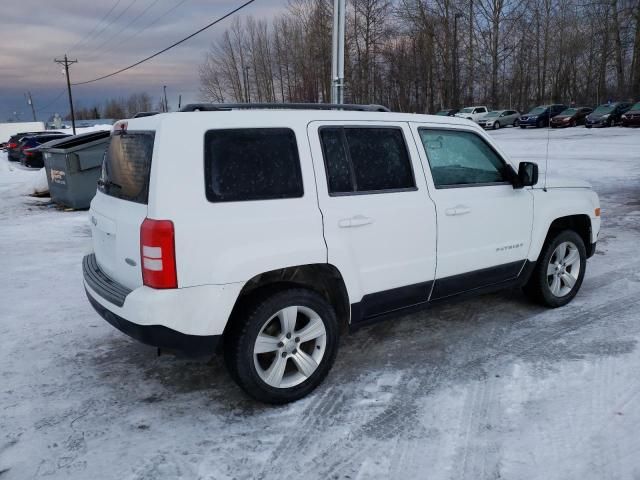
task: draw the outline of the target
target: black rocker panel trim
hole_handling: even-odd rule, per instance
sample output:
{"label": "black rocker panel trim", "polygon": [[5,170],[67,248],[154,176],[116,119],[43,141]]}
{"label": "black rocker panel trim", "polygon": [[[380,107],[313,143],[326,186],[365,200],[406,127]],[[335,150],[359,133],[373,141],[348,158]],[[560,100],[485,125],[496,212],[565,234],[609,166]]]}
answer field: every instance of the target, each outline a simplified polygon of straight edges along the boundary
{"label": "black rocker panel trim", "polygon": [[436,300],[468,291],[485,286],[502,282],[517,278],[524,264],[524,260],[518,261],[478,270],[435,280],[433,291],[431,296],[431,300]]}
{"label": "black rocker panel trim", "polygon": [[401,287],[365,295],[362,299],[360,303],[361,312],[363,317],[370,317],[396,310],[412,305],[427,302],[432,286],[433,282],[429,281]]}
{"label": "black rocker panel trim", "polygon": [[[437,280],[433,286],[433,291],[429,299],[429,293],[433,282],[425,282],[366,295],[358,302],[351,305],[351,330],[362,326],[411,312],[422,310],[433,302],[440,301],[452,296],[464,296],[488,293],[511,287],[523,286],[528,280],[535,267],[535,262],[524,260]],[[439,282],[441,282],[439,297],[434,296]],[[422,294],[426,291],[427,295]]]}

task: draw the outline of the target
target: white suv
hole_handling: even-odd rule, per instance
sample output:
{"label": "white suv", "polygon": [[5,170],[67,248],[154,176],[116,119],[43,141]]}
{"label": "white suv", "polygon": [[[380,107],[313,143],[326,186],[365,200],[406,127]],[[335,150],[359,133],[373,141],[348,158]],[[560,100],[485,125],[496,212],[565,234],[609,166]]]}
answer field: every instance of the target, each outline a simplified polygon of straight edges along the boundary
{"label": "white suv", "polygon": [[455,114],[456,117],[463,118],[477,122],[488,113],[489,109],[485,106],[474,106],[472,107],[466,107],[462,108],[459,112]]}
{"label": "white suv", "polygon": [[111,325],[147,344],[194,354],[223,351],[232,376],[247,393],[265,402],[284,403],[305,396],[325,378],[336,356],[340,332],[468,292],[479,292],[521,285],[530,296],[550,308],[565,305],[576,295],[584,277],[587,258],[593,255],[600,226],[599,199],[589,185],[573,179],[563,181],[549,178],[545,189],[538,183],[537,165],[530,163],[513,164],[480,127],[457,118],[370,111],[365,107],[343,107],[342,111],[310,106],[304,110],[210,107],[210,111],[178,112],[121,121],[115,125],[90,214],[94,251],[83,260],[84,283],[90,303]]}

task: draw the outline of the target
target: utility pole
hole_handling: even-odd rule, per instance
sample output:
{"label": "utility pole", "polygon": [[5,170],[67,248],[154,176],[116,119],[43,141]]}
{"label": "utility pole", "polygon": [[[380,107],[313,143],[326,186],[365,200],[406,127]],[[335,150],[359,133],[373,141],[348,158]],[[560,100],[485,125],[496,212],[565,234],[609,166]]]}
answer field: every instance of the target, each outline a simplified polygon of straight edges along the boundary
{"label": "utility pole", "polygon": [[458,18],[462,17],[462,13],[455,13],[454,18],[454,26],[453,51],[452,53],[453,55],[452,61],[453,65],[453,107],[456,108],[460,107],[459,103],[458,80],[459,79],[458,70],[459,61],[458,60]]}
{"label": "utility pole", "polygon": [[54,59],[54,62],[64,66],[65,68],[66,82],[67,80],[68,96],[71,112],[72,126],[73,134],[76,135],[75,118],[72,97],[71,85],[69,73],[69,65],[79,62],[76,60],[68,60],[67,56],[65,53],[64,60]]}
{"label": "utility pole", "polygon": [[247,103],[251,103],[250,92],[250,87],[249,83],[250,79],[249,74],[250,66],[246,66],[244,67],[245,73],[245,93],[246,101]]}
{"label": "utility pole", "polygon": [[164,98],[165,112],[168,112],[168,104],[166,90],[166,86],[167,85],[163,86]]}
{"label": "utility pole", "polygon": [[27,103],[31,106],[32,113],[34,122],[37,121],[36,116],[35,108],[33,102],[32,97],[30,92],[27,92],[25,95],[27,99]]}
{"label": "utility pole", "polygon": [[332,38],[332,83],[331,102],[335,104],[340,104],[344,103],[344,49],[345,27],[345,21],[346,11],[345,0],[334,0],[334,11],[333,9],[334,18]]}
{"label": "utility pole", "polygon": [[178,105],[178,111],[182,110],[181,109],[181,94],[179,94]]}

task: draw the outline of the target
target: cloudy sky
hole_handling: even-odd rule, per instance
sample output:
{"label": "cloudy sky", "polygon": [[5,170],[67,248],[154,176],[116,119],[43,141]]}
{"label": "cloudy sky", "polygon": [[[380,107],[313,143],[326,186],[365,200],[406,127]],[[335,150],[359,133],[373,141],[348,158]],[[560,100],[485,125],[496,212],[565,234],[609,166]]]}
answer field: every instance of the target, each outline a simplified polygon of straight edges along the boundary
{"label": "cloudy sky", "polygon": [[[95,78],[127,66],[184,37],[242,4],[242,0],[3,0],[0,16],[0,122],[16,114],[23,120],[31,120],[31,111],[25,100],[24,92],[31,91],[40,121],[56,112],[65,113],[67,109],[66,85],[61,66],[54,63],[54,58],[60,58],[66,53],[79,62],[71,67],[71,80],[78,82]],[[180,92],[183,103],[198,100],[198,68],[209,46],[231,23],[230,18],[176,48],[138,67],[100,82],[74,87],[74,105],[90,106],[108,97],[144,91],[159,97],[163,85],[167,85],[169,103],[175,107]],[[286,7],[286,0],[257,0],[237,15],[251,15],[258,18],[271,17]]]}

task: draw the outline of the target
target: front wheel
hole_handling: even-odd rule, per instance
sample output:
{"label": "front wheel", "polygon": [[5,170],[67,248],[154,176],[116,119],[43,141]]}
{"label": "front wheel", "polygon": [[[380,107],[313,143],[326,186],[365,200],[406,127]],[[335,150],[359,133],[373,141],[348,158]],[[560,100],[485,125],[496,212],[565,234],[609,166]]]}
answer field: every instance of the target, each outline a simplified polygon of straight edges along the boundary
{"label": "front wheel", "polygon": [[496,130],[501,128],[501,126],[499,122],[495,122],[493,126],[493,129]]}
{"label": "front wheel", "polygon": [[574,230],[564,230],[556,235],[545,244],[530,279],[524,288],[525,292],[534,300],[550,308],[556,308],[568,304],[575,296],[580,288],[584,277],[586,264],[586,250],[583,240]]}
{"label": "front wheel", "polygon": [[225,343],[225,359],[232,376],[244,391],[259,401],[275,404],[288,403],[304,397],[319,385],[329,372],[337,354],[339,330],[334,310],[322,296],[312,291],[303,289],[291,289],[276,293],[257,301],[248,308],[246,318],[236,328]]}

